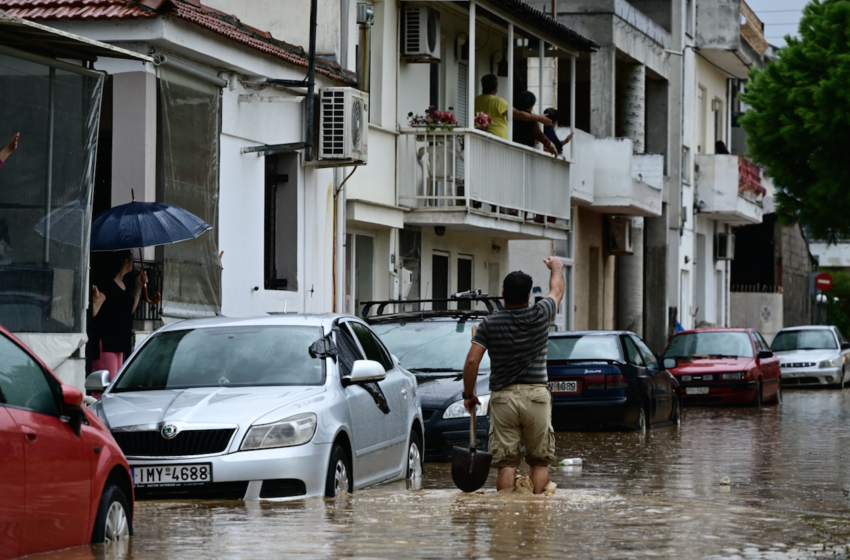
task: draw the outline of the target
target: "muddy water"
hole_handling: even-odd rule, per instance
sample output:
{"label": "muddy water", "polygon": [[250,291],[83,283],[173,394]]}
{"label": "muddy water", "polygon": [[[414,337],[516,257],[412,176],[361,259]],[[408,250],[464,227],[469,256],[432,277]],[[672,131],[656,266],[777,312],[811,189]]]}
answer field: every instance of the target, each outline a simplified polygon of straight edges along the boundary
{"label": "muddy water", "polygon": [[[453,488],[449,464],[427,464],[418,489],[401,482],[363,491],[334,501],[318,499],[284,503],[256,502],[139,502],[133,540],[123,549],[84,547],[43,556],[56,559],[101,558],[127,559],[204,558],[639,558],[849,558],[850,546],[850,391],[796,391],[786,391],[784,404],[759,411],[739,408],[686,408],[681,428],[662,428],[646,433],[562,433],[557,436],[558,457],[583,457],[582,469],[553,470],[552,479],[559,487],[551,498],[494,491],[494,475],[484,493],[464,495]],[[719,484],[727,476],[730,484]]]}

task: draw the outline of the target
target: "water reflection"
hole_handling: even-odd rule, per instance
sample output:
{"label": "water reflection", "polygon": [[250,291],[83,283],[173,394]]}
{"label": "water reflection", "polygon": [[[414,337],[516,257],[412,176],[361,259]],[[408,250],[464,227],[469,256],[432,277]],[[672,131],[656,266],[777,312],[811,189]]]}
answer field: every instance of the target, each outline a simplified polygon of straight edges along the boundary
{"label": "water reflection", "polygon": [[850,452],[850,391],[786,391],[782,407],[767,407],[760,411],[743,408],[687,408],[680,428],[664,428],[641,434],[625,432],[560,433],[557,437],[558,458],[583,457],[583,468],[553,469],[551,477],[559,487],[553,497],[495,493],[495,471],[482,493],[462,494],[452,486],[449,464],[426,464],[421,483],[398,482],[333,500],[316,499],[291,502],[140,502],[137,507],[136,537],[123,547],[83,547],[40,556],[64,560],[90,559],[275,558],[294,556],[301,558],[619,558],[656,556],[670,558],[833,558],[850,556],[850,477],[844,456]]}

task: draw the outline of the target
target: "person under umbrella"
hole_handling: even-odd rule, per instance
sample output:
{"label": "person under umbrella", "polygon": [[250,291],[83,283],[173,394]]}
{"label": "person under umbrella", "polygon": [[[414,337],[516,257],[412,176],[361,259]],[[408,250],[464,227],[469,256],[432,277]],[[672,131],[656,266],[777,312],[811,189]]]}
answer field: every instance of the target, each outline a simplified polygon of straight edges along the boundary
{"label": "person under umbrella", "polygon": [[124,355],[132,350],[133,315],[138,306],[143,286],[147,283],[147,275],[143,269],[128,286],[124,279],[133,271],[133,257],[130,249],[111,253],[103,253],[103,267],[100,271],[100,277],[93,283],[92,292],[93,339],[91,345],[92,371],[108,370],[112,380],[123,364]]}

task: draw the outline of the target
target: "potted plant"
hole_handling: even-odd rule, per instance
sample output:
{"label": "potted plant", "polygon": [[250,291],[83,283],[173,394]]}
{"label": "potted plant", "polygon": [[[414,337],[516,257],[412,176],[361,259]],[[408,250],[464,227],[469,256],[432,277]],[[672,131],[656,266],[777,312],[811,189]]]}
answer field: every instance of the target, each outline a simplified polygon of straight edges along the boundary
{"label": "potted plant", "polygon": [[428,135],[438,129],[448,131],[452,130],[458,126],[456,117],[450,108],[448,111],[440,111],[432,105],[426,111],[424,116],[410,112],[408,115],[408,122],[410,127],[424,127]]}

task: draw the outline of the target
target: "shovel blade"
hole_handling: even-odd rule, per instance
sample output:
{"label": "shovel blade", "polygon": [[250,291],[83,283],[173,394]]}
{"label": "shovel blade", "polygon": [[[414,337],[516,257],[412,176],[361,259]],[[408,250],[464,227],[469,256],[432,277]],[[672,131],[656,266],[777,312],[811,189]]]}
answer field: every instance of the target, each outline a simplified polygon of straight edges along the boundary
{"label": "shovel blade", "polygon": [[457,487],[464,492],[474,492],[481,488],[485,483],[488,477],[493,455],[489,452],[479,451],[473,448],[454,447],[452,457],[452,478]]}

